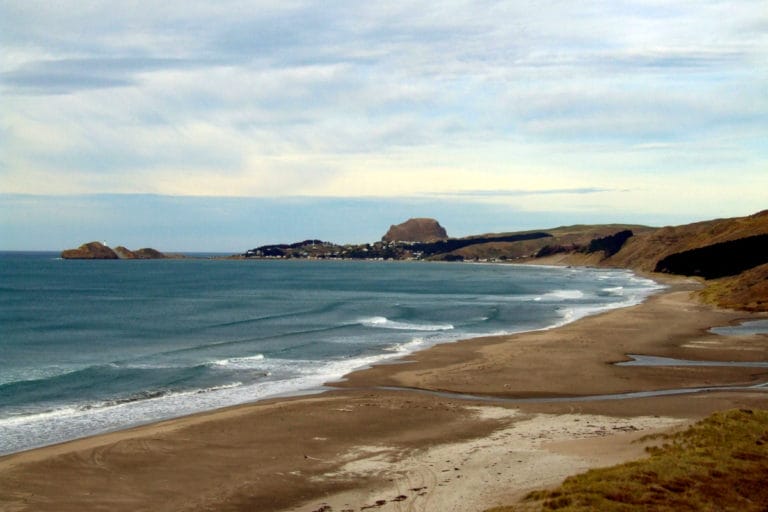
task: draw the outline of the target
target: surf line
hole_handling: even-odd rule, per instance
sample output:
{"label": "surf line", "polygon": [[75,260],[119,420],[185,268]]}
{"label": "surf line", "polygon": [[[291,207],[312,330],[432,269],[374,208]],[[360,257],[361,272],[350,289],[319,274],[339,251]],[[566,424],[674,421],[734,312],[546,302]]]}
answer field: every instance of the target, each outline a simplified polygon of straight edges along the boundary
{"label": "surf line", "polygon": [[747,386],[741,385],[730,385],[687,388],[678,388],[648,391],[642,391],[596,395],[588,395],[549,397],[504,397],[485,395],[479,395],[430,390],[416,387],[381,386],[369,388],[375,390],[412,392],[445,398],[471,401],[505,403],[546,403],[585,402],[644,398],[722,391],[761,391],[768,392],[768,381]]}

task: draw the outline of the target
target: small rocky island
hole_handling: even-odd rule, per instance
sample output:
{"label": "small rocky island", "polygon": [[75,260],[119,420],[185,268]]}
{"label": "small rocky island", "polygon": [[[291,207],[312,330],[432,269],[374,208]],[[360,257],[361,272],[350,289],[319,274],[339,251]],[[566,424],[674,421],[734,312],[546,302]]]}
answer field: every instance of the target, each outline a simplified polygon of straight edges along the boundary
{"label": "small rocky island", "polygon": [[64,259],[145,259],[165,259],[169,257],[161,252],[151,248],[144,248],[133,251],[121,246],[119,246],[114,249],[100,242],[91,242],[82,245],[76,249],[69,249],[62,251],[61,256]]}

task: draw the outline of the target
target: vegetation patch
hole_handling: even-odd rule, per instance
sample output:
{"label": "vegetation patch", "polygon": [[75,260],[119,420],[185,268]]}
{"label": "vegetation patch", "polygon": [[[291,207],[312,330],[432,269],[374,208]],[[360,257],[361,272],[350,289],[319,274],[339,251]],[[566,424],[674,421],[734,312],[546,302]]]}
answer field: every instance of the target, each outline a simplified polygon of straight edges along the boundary
{"label": "vegetation patch", "polygon": [[739,274],[746,270],[768,263],[768,254],[765,250],[768,245],[768,233],[714,244],[703,247],[669,255],[658,262],[654,271],[659,272],[702,277],[706,279],[712,279]]}
{"label": "vegetation patch", "polygon": [[614,511],[652,510],[657,511],[690,511],[713,510],[750,512],[768,510],[768,411],[742,409],[716,413],[685,430],[676,434],[651,436],[644,439],[657,439],[664,444],[647,449],[649,458],[612,467],[593,470],[567,478],[558,489],[532,492],[518,505],[493,509],[487,512],[504,512],[536,510],[583,511],[589,510]]}
{"label": "vegetation patch", "polygon": [[590,243],[586,251],[586,252],[590,253],[602,251],[605,255],[605,257],[609,257],[619,252],[627,240],[633,236],[633,232],[630,230],[624,230],[614,234],[604,237],[593,239]]}
{"label": "vegetation patch", "polygon": [[708,281],[705,289],[701,291],[699,295],[704,302],[725,308],[747,310],[745,311],[768,312],[768,263],[734,276]]}

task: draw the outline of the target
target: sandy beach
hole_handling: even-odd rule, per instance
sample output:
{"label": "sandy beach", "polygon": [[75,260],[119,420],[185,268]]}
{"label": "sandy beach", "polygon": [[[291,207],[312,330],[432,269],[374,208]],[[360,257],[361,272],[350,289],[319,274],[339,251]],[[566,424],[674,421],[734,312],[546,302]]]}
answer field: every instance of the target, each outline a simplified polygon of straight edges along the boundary
{"label": "sandy beach", "polygon": [[[634,442],[644,435],[682,427],[714,411],[737,407],[768,407],[768,390],[747,388],[768,381],[768,368],[728,366],[615,366],[632,354],[710,361],[768,361],[768,335],[718,336],[707,329],[761,316],[703,306],[691,298],[696,281],[674,280],[668,289],[637,306],[609,311],[555,329],[444,344],[409,356],[404,361],[355,372],[326,393],[255,403],[173,420],[7,456],[0,458],[0,511],[204,511],[475,511],[513,502],[532,489],[556,485],[567,475],[643,456],[643,443]],[[709,387],[709,391],[629,398],[604,395]],[[710,390],[719,386],[735,386],[727,390]]]}

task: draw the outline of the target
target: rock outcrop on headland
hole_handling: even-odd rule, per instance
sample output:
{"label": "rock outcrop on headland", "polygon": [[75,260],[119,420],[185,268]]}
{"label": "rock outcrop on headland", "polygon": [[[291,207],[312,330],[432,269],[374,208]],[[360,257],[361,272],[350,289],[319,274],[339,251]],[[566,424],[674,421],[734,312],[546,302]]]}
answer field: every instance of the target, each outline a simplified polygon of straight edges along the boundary
{"label": "rock outcrop on headland", "polygon": [[114,250],[120,259],[164,259],[168,257],[159,251],[151,248],[144,248],[133,251],[121,246],[117,246]]}
{"label": "rock outcrop on headland", "polygon": [[152,248],[143,248],[133,251],[137,259],[165,259],[171,257],[178,258],[178,255],[169,256],[169,255]]}
{"label": "rock outcrop on headland", "polygon": [[118,246],[114,248],[114,252],[117,254],[120,259],[137,259],[136,254],[132,251],[123,246]]}
{"label": "rock outcrop on headland", "polygon": [[62,251],[61,256],[64,259],[164,259],[168,257],[161,252],[151,248],[144,248],[133,251],[121,246],[119,246],[113,249],[100,242],[92,242],[81,245],[78,249],[69,249]]}
{"label": "rock outcrop on headland", "polygon": [[118,255],[109,247],[99,242],[91,242],[82,245],[76,249],[69,249],[62,251],[61,256],[64,259],[119,259]]}
{"label": "rock outcrop on headland", "polygon": [[385,242],[396,242],[400,241],[411,242],[432,242],[449,239],[446,230],[441,226],[437,220],[429,218],[412,218],[401,224],[397,225],[392,225],[387,232],[381,239]]}

